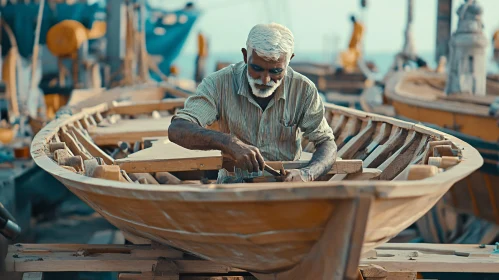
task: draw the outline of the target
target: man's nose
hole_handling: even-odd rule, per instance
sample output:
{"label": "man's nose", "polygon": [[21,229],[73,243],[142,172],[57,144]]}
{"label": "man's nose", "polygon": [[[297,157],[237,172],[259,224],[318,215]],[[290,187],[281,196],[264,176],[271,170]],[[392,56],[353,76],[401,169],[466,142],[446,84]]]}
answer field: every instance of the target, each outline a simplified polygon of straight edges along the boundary
{"label": "man's nose", "polygon": [[267,73],[263,73],[261,79],[263,84],[265,85],[270,82],[270,75]]}

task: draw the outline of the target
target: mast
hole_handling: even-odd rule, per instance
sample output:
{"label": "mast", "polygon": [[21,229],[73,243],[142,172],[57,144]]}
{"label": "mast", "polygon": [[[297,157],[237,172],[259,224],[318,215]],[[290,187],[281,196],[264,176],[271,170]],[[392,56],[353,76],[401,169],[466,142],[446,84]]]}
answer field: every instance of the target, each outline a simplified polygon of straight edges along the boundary
{"label": "mast", "polygon": [[449,43],[451,32],[451,27],[452,5],[452,0],[438,0],[437,9],[437,18],[436,35],[435,61],[438,63],[442,55],[448,59],[449,51]]}
{"label": "mast", "polygon": [[403,48],[402,52],[407,56],[411,56],[415,55],[415,50],[413,36],[412,32],[413,12],[413,0],[407,0],[407,20],[405,34],[405,39]]}

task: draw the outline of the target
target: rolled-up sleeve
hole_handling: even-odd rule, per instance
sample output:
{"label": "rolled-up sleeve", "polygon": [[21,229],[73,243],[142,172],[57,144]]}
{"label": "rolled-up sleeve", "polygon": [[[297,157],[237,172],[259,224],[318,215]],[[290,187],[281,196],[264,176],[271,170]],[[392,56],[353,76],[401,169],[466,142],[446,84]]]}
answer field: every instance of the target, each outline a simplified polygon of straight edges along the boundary
{"label": "rolled-up sleeve", "polygon": [[207,76],[198,86],[195,94],[187,98],[183,109],[179,110],[173,118],[174,119],[183,119],[198,124],[203,127],[210,125],[218,119],[218,93],[214,82],[212,78]]}
{"label": "rolled-up sleeve", "polygon": [[325,110],[323,102],[318,93],[316,88],[311,88],[308,93],[305,99],[304,107],[303,116],[299,125],[300,129],[304,132],[303,137],[307,138],[317,146],[325,141],[334,140],[333,131],[326,121],[324,114]]}

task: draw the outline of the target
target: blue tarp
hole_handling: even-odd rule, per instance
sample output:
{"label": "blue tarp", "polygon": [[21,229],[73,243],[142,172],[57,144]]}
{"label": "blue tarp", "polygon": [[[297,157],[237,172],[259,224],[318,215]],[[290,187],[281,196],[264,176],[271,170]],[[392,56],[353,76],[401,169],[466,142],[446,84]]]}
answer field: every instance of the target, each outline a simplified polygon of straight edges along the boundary
{"label": "blue tarp", "polygon": [[[158,58],[156,62],[163,73],[168,75],[170,72],[170,64],[178,57],[193,26],[200,13],[198,10],[189,10],[167,11],[148,7],[147,11],[146,28],[146,38],[147,50],[153,57]],[[160,79],[156,74],[151,73],[152,78],[159,81]]]}

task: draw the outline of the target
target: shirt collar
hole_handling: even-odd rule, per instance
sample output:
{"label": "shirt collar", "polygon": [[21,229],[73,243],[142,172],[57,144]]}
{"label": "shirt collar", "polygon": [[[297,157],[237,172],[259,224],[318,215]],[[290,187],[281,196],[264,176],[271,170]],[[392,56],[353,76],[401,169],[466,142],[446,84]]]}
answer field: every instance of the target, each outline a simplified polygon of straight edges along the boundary
{"label": "shirt collar", "polygon": [[[247,76],[247,64],[243,61],[237,64],[241,64],[239,65],[236,64],[235,74],[236,78],[236,83],[238,87],[237,94],[244,96],[248,98],[251,97],[250,88]],[[292,71],[290,67],[288,67],[284,79],[281,84],[276,90],[276,96],[280,99],[286,100],[288,86],[289,76],[291,71]]]}

